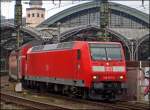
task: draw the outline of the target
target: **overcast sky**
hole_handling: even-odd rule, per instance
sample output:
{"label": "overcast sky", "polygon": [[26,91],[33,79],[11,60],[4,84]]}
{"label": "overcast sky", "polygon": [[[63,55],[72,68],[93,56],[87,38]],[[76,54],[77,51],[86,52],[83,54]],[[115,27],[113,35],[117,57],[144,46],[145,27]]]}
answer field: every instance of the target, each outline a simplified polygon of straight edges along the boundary
{"label": "overcast sky", "polygon": [[[66,0],[61,2],[61,6],[59,9],[59,5],[58,1],[55,1],[55,5],[54,3],[53,5],[51,0],[45,0],[45,1],[43,0],[43,8],[46,8],[46,19],[51,16],[62,10],[78,4],[88,2],[88,0],[86,1],[87,0],[81,1],[83,0],[78,0],[74,1],[74,2],[70,0]],[[149,13],[149,1],[147,0],[145,0],[144,4],[144,8],[142,5],[142,4],[141,0],[134,0],[130,1],[122,0],[115,0],[117,1],[112,0],[112,2],[114,2],[129,6],[130,7],[135,8],[143,12],[148,13]],[[15,1],[13,0],[3,0],[3,2],[1,2],[1,15],[5,16],[7,18],[14,18],[14,11]],[[29,5],[27,4],[28,0],[22,0],[23,13],[23,17],[27,16],[26,15],[26,8],[29,8]],[[7,2],[10,1],[12,2]]]}

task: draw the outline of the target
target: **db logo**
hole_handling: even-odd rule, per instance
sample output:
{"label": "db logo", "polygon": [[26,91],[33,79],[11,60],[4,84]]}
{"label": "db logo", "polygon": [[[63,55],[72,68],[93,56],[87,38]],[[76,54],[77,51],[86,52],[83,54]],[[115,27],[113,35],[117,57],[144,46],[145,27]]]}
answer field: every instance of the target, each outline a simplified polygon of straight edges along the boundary
{"label": "db logo", "polygon": [[112,67],[105,67],[105,71],[112,71]]}

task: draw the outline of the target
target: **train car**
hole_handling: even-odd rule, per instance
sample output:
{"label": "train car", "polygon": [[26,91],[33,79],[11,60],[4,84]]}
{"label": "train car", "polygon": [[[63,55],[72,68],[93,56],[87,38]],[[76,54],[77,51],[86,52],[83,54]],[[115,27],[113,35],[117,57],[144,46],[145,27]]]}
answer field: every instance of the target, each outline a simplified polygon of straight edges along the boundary
{"label": "train car", "polygon": [[125,84],[126,80],[126,66],[124,54],[122,47],[120,43],[112,42],[97,42],[77,41],[72,42],[66,42],[57,44],[53,44],[45,45],[35,46],[31,48],[27,51],[26,57],[22,68],[25,68],[24,72],[22,72],[22,79],[23,85],[41,86],[47,87],[51,90],[58,92],[58,91],[72,96],[80,96],[84,98],[96,99],[100,100],[105,99],[115,99],[122,95],[125,92],[126,88]]}
{"label": "train car", "polygon": [[25,67],[24,69],[25,65],[25,61],[27,60],[25,60],[28,49],[32,47],[37,45],[41,45],[42,43],[41,41],[35,40],[36,41],[32,41],[25,44],[21,46],[18,50],[14,50],[10,53],[9,60],[9,78],[10,82],[12,80],[16,81],[22,79],[22,74],[23,76],[25,69],[24,71]]}

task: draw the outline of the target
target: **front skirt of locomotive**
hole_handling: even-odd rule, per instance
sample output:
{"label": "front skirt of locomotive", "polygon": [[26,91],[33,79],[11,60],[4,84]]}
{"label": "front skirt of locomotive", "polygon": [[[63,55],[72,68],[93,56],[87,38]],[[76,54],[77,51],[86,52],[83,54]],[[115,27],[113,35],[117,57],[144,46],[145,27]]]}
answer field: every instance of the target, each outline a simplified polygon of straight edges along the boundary
{"label": "front skirt of locomotive", "polygon": [[126,84],[125,83],[117,82],[93,82],[93,86],[91,90],[90,91],[89,96],[91,99],[98,100],[119,100],[123,99],[123,95],[125,95],[127,90]]}

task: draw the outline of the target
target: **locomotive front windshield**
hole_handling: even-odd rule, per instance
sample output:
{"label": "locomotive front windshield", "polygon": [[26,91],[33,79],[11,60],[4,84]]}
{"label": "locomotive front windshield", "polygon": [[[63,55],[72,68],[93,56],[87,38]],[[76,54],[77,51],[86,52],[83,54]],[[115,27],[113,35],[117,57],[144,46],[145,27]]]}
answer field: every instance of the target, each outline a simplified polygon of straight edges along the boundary
{"label": "locomotive front windshield", "polygon": [[121,60],[122,58],[121,49],[120,45],[116,44],[90,44],[90,46],[91,56],[93,60]]}

